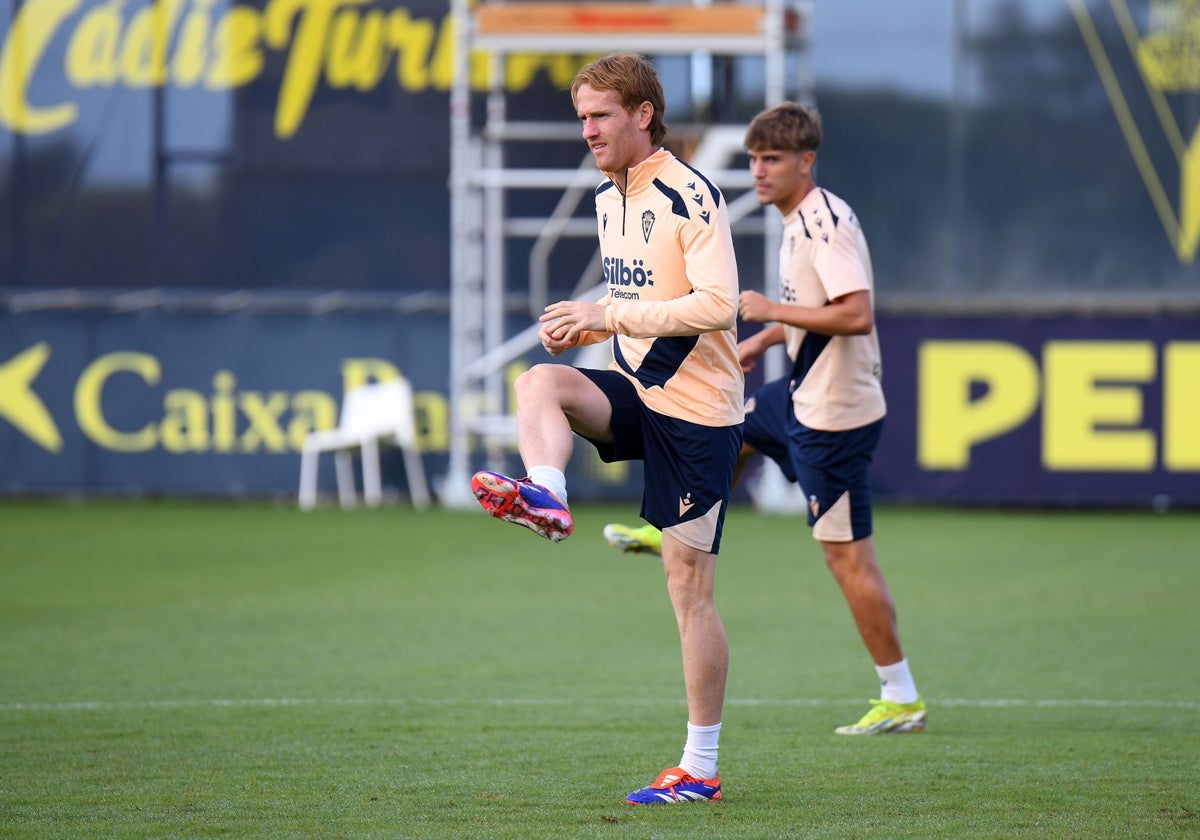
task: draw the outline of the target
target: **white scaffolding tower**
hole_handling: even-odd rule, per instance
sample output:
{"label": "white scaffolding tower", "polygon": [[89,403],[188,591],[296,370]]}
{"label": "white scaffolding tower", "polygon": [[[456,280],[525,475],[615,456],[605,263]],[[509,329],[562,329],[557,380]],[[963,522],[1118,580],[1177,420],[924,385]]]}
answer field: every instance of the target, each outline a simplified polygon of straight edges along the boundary
{"label": "white scaffolding tower", "polygon": [[[508,120],[503,82],[505,58],[512,53],[568,53],[587,55],[629,50],[651,56],[690,56],[695,67],[711,66],[712,56],[746,56],[763,58],[763,104],[766,108],[790,97],[811,101],[812,75],[804,43],[810,7],[806,0],[765,0],[759,3],[723,2],[512,2],[451,0],[456,39],[454,79],[450,97],[451,195],[450,445],[448,471],[440,487],[439,501],[450,508],[475,505],[469,489],[471,444],[475,436],[491,450],[516,442],[515,421],[502,411],[507,388],[503,368],[538,345],[536,315],[548,301],[548,259],[553,247],[565,237],[595,237],[595,219],[574,216],[580,201],[591,195],[600,178],[589,151],[576,169],[507,167],[504,158],[504,143],[574,141],[583,146],[578,125],[565,104],[562,122],[520,122]],[[688,160],[726,192],[743,191],[728,204],[735,233],[756,232],[764,235],[764,263],[772,277],[777,260],[779,230],[764,224],[747,170],[727,168],[742,149],[743,125],[705,125]],[[529,285],[531,326],[513,336],[505,336],[506,241],[514,237],[532,238]],[[562,193],[552,214],[544,218],[508,218],[504,193],[516,189],[546,189]],[[481,127],[472,118],[469,59],[475,50],[488,53],[490,86]],[[597,300],[602,294],[597,250],[572,297]]]}

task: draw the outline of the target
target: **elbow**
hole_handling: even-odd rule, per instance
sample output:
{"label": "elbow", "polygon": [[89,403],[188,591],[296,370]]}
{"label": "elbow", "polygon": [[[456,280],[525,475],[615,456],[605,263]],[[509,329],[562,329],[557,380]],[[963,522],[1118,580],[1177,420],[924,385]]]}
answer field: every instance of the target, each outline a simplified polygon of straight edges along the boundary
{"label": "elbow", "polygon": [[863,311],[857,311],[851,310],[843,311],[837,321],[834,330],[835,334],[854,336],[855,335],[869,335],[874,327],[874,318],[870,308]]}
{"label": "elbow", "polygon": [[715,328],[719,330],[728,330],[736,327],[738,316],[738,303],[736,298],[727,302],[723,309],[721,323]]}
{"label": "elbow", "polygon": [[847,335],[868,335],[874,328],[874,313],[868,297],[861,292],[833,301],[838,313],[836,319],[839,323],[841,333]]}
{"label": "elbow", "polygon": [[863,315],[856,317],[849,326],[851,335],[867,335],[871,333],[874,328],[874,319],[872,313],[868,312]]}

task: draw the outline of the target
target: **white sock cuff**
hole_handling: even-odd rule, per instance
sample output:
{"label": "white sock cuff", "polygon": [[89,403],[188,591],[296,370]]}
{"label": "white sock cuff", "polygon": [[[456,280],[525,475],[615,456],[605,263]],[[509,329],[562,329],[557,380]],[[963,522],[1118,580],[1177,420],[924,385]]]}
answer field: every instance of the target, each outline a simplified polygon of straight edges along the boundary
{"label": "white sock cuff", "polygon": [[689,722],[687,726],[687,740],[679,765],[685,771],[698,778],[711,779],[717,776],[718,743],[721,723],[705,726],[696,726]]}
{"label": "white sock cuff", "polygon": [[540,485],[548,490],[565,505],[567,504],[566,482],[564,473],[555,467],[544,465],[536,465],[528,469],[529,478],[535,483]]}
{"label": "white sock cuff", "polygon": [[875,666],[881,685],[881,699],[899,703],[908,703],[915,702],[919,696],[906,659],[899,660],[899,662],[884,666]]}

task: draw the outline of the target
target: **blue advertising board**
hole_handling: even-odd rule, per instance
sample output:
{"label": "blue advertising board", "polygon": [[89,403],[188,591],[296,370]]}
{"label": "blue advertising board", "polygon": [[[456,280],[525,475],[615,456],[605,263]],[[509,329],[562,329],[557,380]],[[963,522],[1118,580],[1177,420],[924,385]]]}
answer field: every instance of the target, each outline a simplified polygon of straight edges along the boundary
{"label": "blue advertising board", "polygon": [[1200,503],[1200,319],[1195,316],[1074,316],[899,317],[881,321],[889,413],[874,475],[879,495],[886,497],[945,502],[1024,504],[1163,505]]}
{"label": "blue advertising board", "polygon": [[[208,314],[153,311],[135,313],[50,311],[0,314],[0,491],[6,494],[107,493],[239,496],[291,494],[297,488],[300,448],[308,431],[334,426],[344,391],[355,385],[403,373],[414,383],[420,444],[431,476],[444,473],[449,440],[448,319],[443,313],[401,314],[382,312]],[[905,314],[879,316],[889,414],[872,476],[880,500],[970,504],[1200,506],[1200,319],[1195,316],[929,316]],[[641,492],[637,466],[573,488],[573,498],[636,498]],[[537,351],[513,364],[507,379],[546,357]],[[402,486],[404,475],[397,462],[384,479]]]}

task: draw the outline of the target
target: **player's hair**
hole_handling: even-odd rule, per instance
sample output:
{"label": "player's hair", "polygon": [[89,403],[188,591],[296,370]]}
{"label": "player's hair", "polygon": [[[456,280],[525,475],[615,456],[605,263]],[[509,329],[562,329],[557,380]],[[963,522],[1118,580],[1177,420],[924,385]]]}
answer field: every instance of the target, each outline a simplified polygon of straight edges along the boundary
{"label": "player's hair", "polygon": [[744,145],[747,150],[816,151],[822,142],[822,124],[819,112],[813,107],[787,102],[766,110],[755,117],[746,131]]}
{"label": "player's hair", "polygon": [[578,71],[571,85],[572,102],[576,104],[576,96],[580,87],[585,84],[598,91],[613,91],[622,107],[631,112],[645,102],[649,102],[654,110],[649,126],[650,138],[654,145],[661,144],[667,133],[667,126],[664,120],[665,96],[654,65],[643,56],[630,53],[619,53],[601,57]]}

